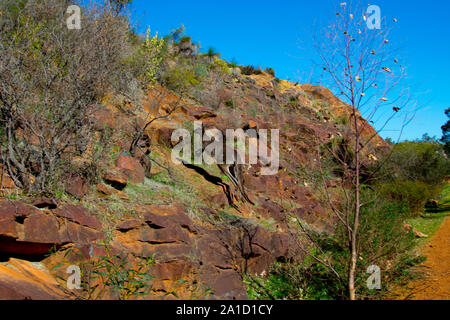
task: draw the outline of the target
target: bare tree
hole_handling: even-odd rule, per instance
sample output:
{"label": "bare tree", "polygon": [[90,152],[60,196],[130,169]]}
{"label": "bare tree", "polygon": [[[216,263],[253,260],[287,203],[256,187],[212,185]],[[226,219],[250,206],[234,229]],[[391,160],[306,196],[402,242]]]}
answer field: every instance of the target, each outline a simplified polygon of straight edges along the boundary
{"label": "bare tree", "polygon": [[128,26],[126,20],[116,17],[107,7],[95,6],[83,10],[82,29],[69,31],[64,18],[69,1],[43,0],[45,1],[30,0],[22,3],[9,2],[13,9],[1,13],[0,20],[0,126],[4,134],[1,148],[2,162],[17,186],[29,192],[49,192],[57,177],[70,161],[72,155],[83,153],[90,140],[90,130],[92,106],[109,91],[113,90],[121,71],[124,50],[127,46]]}
{"label": "bare tree", "polygon": [[[335,11],[335,18],[332,24],[314,37],[314,45],[320,60],[318,64],[325,74],[324,83],[347,104],[352,128],[334,145],[325,147],[340,167],[341,186],[344,194],[344,206],[337,206],[323,178],[323,184],[326,190],[326,200],[334,215],[347,231],[347,237],[349,254],[347,282],[349,299],[353,300],[357,298],[355,286],[356,272],[359,254],[358,235],[360,226],[361,210],[368,203],[362,203],[361,196],[362,185],[361,180],[363,161],[372,140],[383,130],[393,117],[404,112],[406,122],[408,118],[406,107],[410,104],[409,89],[401,87],[401,81],[405,75],[405,69],[399,61],[389,39],[390,30],[384,17],[380,22],[380,29],[369,27],[368,20],[373,19],[364,7],[356,1],[339,4]],[[379,131],[370,133],[369,124],[377,122]],[[329,260],[322,260],[321,263],[336,273]],[[318,155],[320,170],[324,176],[320,160],[322,156]]]}

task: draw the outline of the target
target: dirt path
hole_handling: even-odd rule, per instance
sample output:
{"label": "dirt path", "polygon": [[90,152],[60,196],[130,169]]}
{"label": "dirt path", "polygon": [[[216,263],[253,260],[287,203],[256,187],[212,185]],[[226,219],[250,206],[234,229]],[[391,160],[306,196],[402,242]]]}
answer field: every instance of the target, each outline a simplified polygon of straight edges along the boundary
{"label": "dirt path", "polygon": [[425,278],[413,282],[397,291],[398,296],[397,299],[420,300],[450,300],[450,217],[448,217],[426,245],[422,251],[427,258],[422,267],[424,268],[426,274]]}

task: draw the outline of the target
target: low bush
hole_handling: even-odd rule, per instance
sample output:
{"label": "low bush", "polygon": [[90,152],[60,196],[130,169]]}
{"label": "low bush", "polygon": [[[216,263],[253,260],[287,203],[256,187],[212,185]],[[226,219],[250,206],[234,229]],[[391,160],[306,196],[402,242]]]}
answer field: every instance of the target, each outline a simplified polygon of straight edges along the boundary
{"label": "low bush", "polygon": [[241,68],[241,73],[244,75],[253,75],[253,74],[257,75],[262,73],[262,72],[261,68],[256,68],[253,66],[250,65],[246,66],[239,66],[240,70]]}
{"label": "low bush", "polygon": [[428,200],[432,199],[439,194],[441,188],[439,186],[431,185],[415,180],[394,180],[394,181],[378,185],[378,189],[382,194],[386,198],[399,203],[403,203],[409,210],[411,216],[414,217],[423,213],[424,207]]}
{"label": "low bush", "polygon": [[200,86],[204,75],[204,70],[201,65],[195,64],[191,59],[185,58],[182,59],[171,68],[163,73],[161,76],[161,82],[168,88],[176,92],[181,94]]}
{"label": "low bush", "polygon": [[[377,299],[389,291],[393,284],[409,277],[410,267],[424,260],[413,251],[416,244],[413,233],[404,229],[404,222],[409,216],[409,209],[401,203],[391,202],[383,198],[377,193],[365,188],[362,195],[362,201],[367,204],[361,210],[360,230],[358,244],[358,257],[356,283],[357,294],[360,299]],[[301,261],[290,261],[278,262],[272,266],[267,276],[247,276],[246,281],[249,296],[256,299],[347,299],[348,263],[348,232],[340,223],[333,234],[319,232],[309,227],[301,228],[307,232],[300,231],[301,237],[299,244],[310,253]],[[382,290],[371,290],[367,288],[368,267],[374,265],[380,267]],[[318,262],[316,258],[325,261],[329,261],[334,270]]]}
{"label": "low bush", "polygon": [[391,155],[388,156],[386,168],[386,175],[392,180],[415,180],[423,182],[429,185],[440,185],[443,181],[450,173],[450,160],[445,154],[443,145],[432,139],[412,141],[401,142],[395,145]]}
{"label": "low bush", "polygon": [[269,67],[265,69],[265,72],[271,75],[271,76],[275,77],[275,72],[273,68],[272,68]]}

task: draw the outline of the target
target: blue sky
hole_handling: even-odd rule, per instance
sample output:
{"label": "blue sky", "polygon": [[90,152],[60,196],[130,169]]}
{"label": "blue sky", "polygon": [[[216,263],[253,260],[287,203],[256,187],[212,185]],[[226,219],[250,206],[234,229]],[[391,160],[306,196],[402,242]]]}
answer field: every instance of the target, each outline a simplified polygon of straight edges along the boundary
{"label": "blue sky", "polygon": [[[314,57],[310,44],[310,40],[314,25],[322,26],[333,11],[333,2],[341,2],[345,0],[291,0],[287,1],[249,0],[206,1],[202,0],[177,0],[167,1],[133,0],[133,14],[139,21],[142,31],[149,25],[153,31],[165,35],[182,24],[186,26],[186,34],[193,37],[195,42],[200,42],[204,50],[211,46],[217,49],[225,60],[235,59],[240,64],[251,64],[257,66],[274,68],[279,78],[293,80],[305,83],[311,81],[311,61]],[[417,98],[420,108],[412,122],[403,130],[402,139],[411,139],[420,138],[424,134],[441,137],[442,133],[440,127],[447,121],[444,110],[450,106],[450,0],[379,0],[369,2],[380,6],[383,15],[390,19],[397,18],[398,22],[391,35],[391,42],[398,43],[402,50],[402,56],[408,67],[408,78],[404,81],[419,94]],[[387,130],[380,133],[384,137],[397,138],[398,132]],[[399,120],[395,120],[390,127],[398,127]]]}

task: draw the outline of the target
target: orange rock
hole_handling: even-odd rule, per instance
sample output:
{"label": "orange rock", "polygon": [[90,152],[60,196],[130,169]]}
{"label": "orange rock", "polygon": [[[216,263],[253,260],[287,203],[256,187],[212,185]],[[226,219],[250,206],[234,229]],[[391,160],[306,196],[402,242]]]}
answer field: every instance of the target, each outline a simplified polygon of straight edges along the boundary
{"label": "orange rock", "polygon": [[6,264],[0,264],[0,300],[68,300],[73,298],[62,290],[60,288],[57,282],[50,274],[43,265],[35,265],[27,261],[15,259],[10,259]]}
{"label": "orange rock", "polygon": [[[4,171],[1,177],[1,188],[9,189],[13,189],[16,188],[16,187],[13,180],[12,181],[11,177],[5,172]],[[0,169],[1,171],[1,166]]]}
{"label": "orange rock", "polygon": [[116,161],[116,165],[118,169],[128,177],[132,182],[137,183],[143,183],[145,180],[145,170],[138,160],[130,155],[121,154]]}
{"label": "orange rock", "polygon": [[103,178],[107,184],[111,185],[113,187],[118,190],[122,190],[127,186],[128,180],[127,176],[117,170],[115,171],[111,171],[106,173]]}
{"label": "orange rock", "polygon": [[255,121],[251,120],[248,121],[248,126],[253,129],[256,129],[257,127],[257,123]]}
{"label": "orange rock", "polygon": [[78,174],[74,174],[69,177],[69,178],[66,184],[65,189],[66,192],[71,195],[78,199],[82,199],[86,194],[88,192],[88,188],[89,186],[86,180]]}
{"label": "orange rock", "polygon": [[98,192],[103,195],[109,196],[113,194],[112,188],[104,184],[98,184],[96,187]]}

